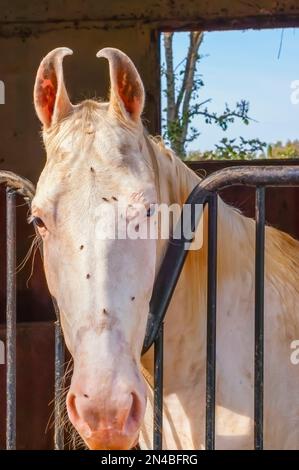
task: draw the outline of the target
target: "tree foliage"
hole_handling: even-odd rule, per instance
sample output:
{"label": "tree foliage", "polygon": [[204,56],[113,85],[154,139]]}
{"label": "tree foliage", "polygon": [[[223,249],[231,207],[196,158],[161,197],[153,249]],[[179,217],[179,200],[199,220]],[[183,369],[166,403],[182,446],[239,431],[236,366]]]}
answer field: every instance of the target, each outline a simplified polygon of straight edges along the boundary
{"label": "tree foliage", "polygon": [[[194,118],[200,116],[205,123],[218,126],[225,131],[238,118],[246,125],[250,123],[249,110],[249,102],[245,100],[236,103],[232,109],[227,103],[222,113],[215,112],[210,109],[211,99],[200,101],[200,92],[204,84],[202,77],[198,72],[198,66],[202,58],[199,53],[199,49],[203,41],[204,33],[199,31],[189,32],[189,44],[186,58],[179,64],[175,66],[173,55],[173,42],[174,32],[163,33],[165,56],[165,63],[162,67],[162,73],[166,79],[166,88],[165,92],[167,107],[163,110],[166,115],[166,120],[163,127],[164,132],[163,136],[169,143],[174,152],[182,158],[186,158],[186,144],[194,140],[200,135],[200,131],[192,125]],[[213,158],[227,158],[232,158],[233,154],[243,159],[251,152],[255,153],[264,144],[257,139],[246,141],[242,137],[239,146],[235,140],[223,139],[216,148]],[[209,158],[207,153],[204,158]]]}
{"label": "tree foliage", "polygon": [[215,145],[215,149],[203,152],[197,151],[191,152],[190,151],[186,157],[186,160],[227,160],[231,159],[238,160],[245,160],[256,159],[261,157],[265,158],[264,152],[267,146],[266,142],[262,142],[258,139],[251,139],[247,140],[242,137],[238,139],[229,139],[225,137],[219,142],[221,143]]}
{"label": "tree foliage", "polygon": [[295,139],[297,140],[292,141],[290,140],[285,143],[287,144],[282,144],[281,140],[273,144],[268,145],[267,152],[267,157],[270,158],[276,158],[280,159],[285,158],[298,158],[299,156],[299,140]]}
{"label": "tree foliage", "polygon": [[289,141],[284,144],[280,141],[273,144],[267,144],[266,142],[262,142],[258,139],[251,139],[247,140],[241,137],[238,139],[231,139],[223,138],[220,143],[215,145],[215,149],[203,152],[195,151],[190,152],[186,155],[185,159],[189,161],[202,160],[222,160],[226,159],[243,160],[266,159],[264,158],[275,159],[299,158],[299,140]]}
{"label": "tree foliage", "polygon": [[166,122],[164,126],[164,139],[168,141],[171,147],[177,154],[183,158],[186,156],[186,144],[193,141],[200,135],[200,131],[192,125],[194,117],[201,116],[204,123],[216,125],[225,131],[236,119],[240,119],[245,124],[249,124],[250,120],[249,114],[249,104],[247,100],[238,101],[232,109],[227,103],[224,110],[220,114],[210,110],[211,99],[200,101],[200,91],[204,85],[202,78],[197,69],[201,59],[199,49],[203,41],[204,33],[200,31],[193,31],[189,33],[189,45],[187,55],[183,61],[177,65],[174,64],[173,55],[173,42],[174,32],[163,33],[165,56],[165,64],[162,68],[162,74],[164,74],[166,79],[166,90],[164,91],[166,98],[167,107],[163,110],[166,115]]}

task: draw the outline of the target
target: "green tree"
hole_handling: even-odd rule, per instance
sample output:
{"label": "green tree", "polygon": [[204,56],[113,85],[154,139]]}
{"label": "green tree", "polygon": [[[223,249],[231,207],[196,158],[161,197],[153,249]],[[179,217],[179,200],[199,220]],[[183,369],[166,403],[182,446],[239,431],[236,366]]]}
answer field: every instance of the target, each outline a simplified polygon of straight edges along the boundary
{"label": "green tree", "polygon": [[215,145],[215,149],[213,150],[203,152],[197,151],[189,152],[187,156],[186,155],[186,160],[230,160],[230,159],[237,160],[250,160],[260,158],[265,158],[265,150],[267,146],[266,142],[262,142],[258,139],[251,139],[247,140],[242,137],[238,139],[233,139],[223,138],[220,143]]}
{"label": "green tree", "polygon": [[285,158],[298,158],[299,156],[299,140],[293,140],[295,141],[288,140],[284,146],[281,141],[277,141],[277,142],[273,144],[269,144],[267,150],[267,157],[270,158],[276,158],[280,159]]}
{"label": "green tree", "polygon": [[[163,127],[164,132],[163,136],[169,143],[174,152],[182,158],[186,158],[186,144],[197,138],[200,134],[199,130],[192,125],[194,117],[201,116],[205,124],[211,124],[216,125],[225,131],[236,119],[240,119],[246,126],[250,122],[248,101],[242,100],[236,103],[233,109],[227,103],[223,112],[219,114],[210,110],[211,99],[200,102],[200,91],[204,85],[202,77],[198,72],[198,65],[203,57],[199,54],[199,50],[204,38],[204,33],[199,31],[194,31],[189,33],[189,45],[186,57],[180,64],[175,65],[173,58],[173,42],[174,32],[169,32],[163,33],[163,38],[165,53],[165,63],[162,67],[162,73],[166,79],[166,88],[164,91],[167,107],[163,110],[166,115],[166,117]],[[237,155],[239,150],[241,155],[250,151],[250,142],[253,144],[252,152],[256,152],[255,148],[260,144],[257,138],[246,143],[244,139],[239,149],[235,141],[222,141],[216,151],[215,155],[232,155]]]}

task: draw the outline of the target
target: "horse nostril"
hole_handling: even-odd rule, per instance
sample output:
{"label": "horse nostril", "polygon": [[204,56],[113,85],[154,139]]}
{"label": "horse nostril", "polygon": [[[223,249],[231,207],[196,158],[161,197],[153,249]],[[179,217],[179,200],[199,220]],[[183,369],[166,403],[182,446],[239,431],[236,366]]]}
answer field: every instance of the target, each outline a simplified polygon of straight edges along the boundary
{"label": "horse nostril", "polygon": [[67,396],[67,400],[66,405],[67,403],[67,409],[70,420],[73,424],[79,419],[79,415],[77,411],[76,402],[76,395],[70,392],[69,392]]}
{"label": "horse nostril", "polygon": [[142,411],[141,401],[135,392],[132,392],[131,395],[132,400],[130,409],[129,409],[127,417],[124,428],[125,432],[130,433],[135,433],[140,424],[140,420]]}
{"label": "horse nostril", "polygon": [[77,389],[69,391],[66,402],[69,419],[84,440],[93,439],[103,440],[105,446],[107,446],[107,438],[108,441],[116,436],[131,439],[138,433],[142,421],[144,404],[143,396],[134,390],[133,392],[123,389],[121,394],[112,396],[98,393],[87,393],[88,389]]}

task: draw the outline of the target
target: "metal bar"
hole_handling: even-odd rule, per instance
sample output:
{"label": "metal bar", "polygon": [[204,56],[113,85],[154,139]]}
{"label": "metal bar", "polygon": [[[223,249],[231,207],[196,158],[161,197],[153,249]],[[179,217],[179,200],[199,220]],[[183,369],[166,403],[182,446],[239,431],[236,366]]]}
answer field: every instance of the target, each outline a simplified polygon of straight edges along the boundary
{"label": "metal bar", "polygon": [[[64,374],[65,352],[65,346],[62,329],[61,329],[59,308],[56,300],[52,295],[51,298],[56,317],[55,328],[55,362],[54,401],[54,450],[64,450],[64,426],[61,425],[61,417],[64,411],[61,404],[61,390],[64,385],[63,380]],[[39,246],[42,261],[44,261],[43,250],[42,245]]]}
{"label": "metal bar", "polygon": [[[64,450],[64,425],[61,425],[61,417],[64,411],[61,402],[61,391],[63,386],[65,355],[65,345],[60,322],[60,314],[56,299],[52,295],[51,298],[56,317],[55,328],[55,369],[54,373],[55,377],[54,382],[54,450]],[[39,245],[39,249],[42,261],[44,261],[43,249],[42,245]],[[36,232],[38,234],[37,229]]]}
{"label": "metal bar", "polygon": [[163,322],[159,329],[157,337],[154,344],[154,415],[153,438],[153,450],[162,450],[163,424]]}
{"label": "metal bar", "polygon": [[[218,191],[227,187],[239,185],[250,186],[286,187],[293,186],[299,186],[299,165],[297,166],[287,166],[241,167],[230,167],[214,172],[198,184],[198,188],[205,189],[211,192]],[[197,197],[196,191],[193,191],[193,198]]]}
{"label": "metal bar", "polygon": [[[171,238],[168,243],[168,247],[162,262],[154,284],[152,295],[150,302],[150,310],[147,325],[145,338],[142,353],[143,354],[151,347],[158,333],[159,328],[165,318],[166,312],[176,286],[188,252],[186,249],[186,243],[191,242],[184,237],[184,231],[182,231],[182,236],[178,239]],[[184,208],[191,204],[191,232],[195,232],[199,222],[199,218],[201,214],[197,209],[196,205],[205,205],[211,195],[204,189],[196,187],[189,196],[184,205],[178,225],[180,227],[184,227]],[[196,192],[196,198],[193,196]]]}
{"label": "metal bar", "polygon": [[6,189],[6,248],[7,252],[6,259],[6,362],[7,366],[6,373],[6,393],[7,397],[6,414],[6,446],[7,450],[12,450],[16,449],[16,192],[10,189]]}
{"label": "metal bar", "polygon": [[59,320],[55,321],[55,400],[54,404],[55,408],[55,418],[54,441],[54,450],[64,450],[64,428],[60,425],[61,421],[61,417],[63,412],[61,400],[60,401],[61,393],[61,389],[63,385],[64,369],[65,355],[65,351],[63,335]]}
{"label": "metal bar", "polygon": [[0,170],[0,185],[4,184],[12,190],[14,190],[23,197],[27,204],[30,205],[35,193],[35,188],[33,184],[29,180],[9,171]]}
{"label": "metal bar", "polygon": [[255,356],[254,365],[255,369],[254,380],[254,445],[256,450],[263,450],[263,421],[264,377],[264,269],[265,247],[265,187],[256,187],[256,204],[255,208],[256,214],[256,234],[255,257]]}
{"label": "metal bar", "polygon": [[[238,185],[255,187],[259,185],[283,187],[292,186],[299,186],[299,165],[297,166],[271,166],[229,167],[215,172],[204,179],[195,187],[184,204],[196,205],[194,204],[205,204],[207,199],[210,194],[225,188]],[[170,240],[162,263],[156,279],[150,304],[150,310],[143,349],[143,355],[153,343],[158,331],[160,325],[165,317],[167,310],[186,258],[186,252],[184,248],[186,240],[182,239],[180,240]],[[194,222],[196,228],[198,220]]]}
{"label": "metal bar", "polygon": [[206,449],[211,450],[215,448],[215,401],[216,379],[216,315],[217,293],[217,206],[217,193],[212,195],[209,202],[208,223],[208,267],[207,290],[207,340],[206,377]]}
{"label": "metal bar", "polygon": [[[257,187],[261,186],[278,187],[299,186],[299,165],[297,166],[287,166],[241,167],[227,168],[212,174],[200,182],[193,190],[187,199],[186,204],[205,204],[211,195],[224,188],[234,186],[248,186]],[[156,279],[150,304],[150,310],[145,339],[143,347],[144,354],[154,342],[164,318],[186,258],[186,254],[184,248],[185,242],[183,238],[175,242],[170,239],[166,252]],[[216,343],[216,291],[217,269],[217,218],[215,214],[215,219],[209,216],[209,221],[214,227],[209,228],[209,250],[208,307],[209,314],[207,328],[207,373],[206,426],[206,448],[211,449],[215,447],[215,369]],[[257,320],[256,325],[257,346],[256,355],[256,373],[260,375],[256,383],[255,408],[256,448],[262,448],[262,411],[263,403],[257,397],[263,395],[261,375],[262,370],[261,357],[263,353],[260,335],[258,333],[263,327],[258,311],[263,310],[263,293],[261,298],[258,294],[258,286],[263,280],[263,272],[259,267],[257,271],[256,290],[257,294],[256,303],[258,307],[256,311]],[[256,259],[259,264],[262,260],[265,252],[257,248]],[[263,245],[259,233],[257,245]],[[260,197],[263,193],[264,189],[258,189]]]}

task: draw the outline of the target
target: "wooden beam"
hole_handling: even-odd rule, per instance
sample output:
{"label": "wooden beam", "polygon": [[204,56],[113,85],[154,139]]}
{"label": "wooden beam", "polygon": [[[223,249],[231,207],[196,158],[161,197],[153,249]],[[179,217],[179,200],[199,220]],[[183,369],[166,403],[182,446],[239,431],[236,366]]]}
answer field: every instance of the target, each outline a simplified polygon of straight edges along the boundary
{"label": "wooden beam", "polygon": [[121,0],[113,0],[113,2],[100,2],[96,0],[65,0],[61,1],[58,10],[56,2],[33,0],[29,3],[18,0],[13,3],[9,0],[2,0],[1,5],[0,34],[25,32],[29,24],[38,28],[45,24],[57,26],[55,28],[74,26],[78,28],[88,25],[104,28],[120,28],[124,25],[145,24],[154,29],[171,30],[205,29],[206,30],[221,29],[258,28],[288,26],[299,26],[299,4],[297,0],[260,0],[256,2],[251,2],[243,0],[159,0],[154,1],[150,0],[132,0],[125,2]]}

